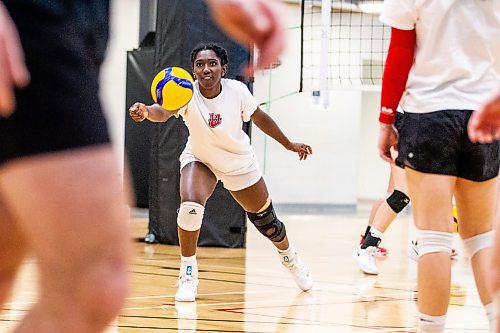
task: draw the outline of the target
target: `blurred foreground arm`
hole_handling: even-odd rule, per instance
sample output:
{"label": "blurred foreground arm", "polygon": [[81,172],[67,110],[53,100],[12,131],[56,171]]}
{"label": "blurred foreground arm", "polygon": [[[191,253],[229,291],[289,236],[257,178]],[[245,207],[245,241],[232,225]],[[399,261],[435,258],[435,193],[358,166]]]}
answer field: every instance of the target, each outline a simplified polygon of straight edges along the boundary
{"label": "blurred foreground arm", "polygon": [[271,65],[276,60],[283,50],[285,44],[285,40],[283,28],[274,0],[207,0],[214,18],[218,25],[234,39],[245,46],[254,43],[259,50],[260,54],[256,66],[257,69],[261,69]]}
{"label": "blurred foreground arm", "polygon": [[0,117],[7,117],[13,112],[15,105],[14,87],[24,87],[29,81],[29,74],[24,62],[24,55],[19,38],[17,30],[2,2],[0,2]]}
{"label": "blurred foreground arm", "polygon": [[484,105],[478,110],[473,112],[468,124],[468,131],[469,137],[472,142],[488,143],[500,139],[500,92],[495,97]]}

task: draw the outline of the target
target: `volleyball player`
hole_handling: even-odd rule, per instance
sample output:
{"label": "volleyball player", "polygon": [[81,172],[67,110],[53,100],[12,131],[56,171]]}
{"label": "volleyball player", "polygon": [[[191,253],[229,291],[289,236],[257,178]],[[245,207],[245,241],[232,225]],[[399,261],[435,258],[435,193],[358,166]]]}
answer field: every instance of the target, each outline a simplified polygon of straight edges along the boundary
{"label": "volleyball player", "polygon": [[[112,150],[105,120],[98,97],[98,76],[106,47],[108,34],[109,0],[56,0],[50,1],[28,0],[5,0],[0,2],[0,305],[7,298],[23,259],[32,251],[38,259],[40,276],[40,288],[39,299],[19,325],[16,332],[101,332],[116,315],[124,302],[128,288],[126,266],[128,256],[127,201],[124,191],[129,185],[119,180],[115,154]],[[255,17],[274,22],[276,16],[274,10],[261,2],[254,12],[242,11],[234,21],[247,23],[235,27],[234,35],[239,30],[252,31],[250,42],[255,41],[258,47],[267,46],[266,42],[282,32],[271,24],[262,26]],[[280,48],[270,48],[262,51],[271,57],[261,57],[262,61],[273,57]],[[212,8],[227,8],[227,1],[212,1]],[[236,9],[250,2],[233,0],[232,8]],[[229,23],[220,21],[223,28]]]}
{"label": "volleyball player", "polygon": [[499,143],[477,144],[471,142],[467,134],[467,123],[473,111],[479,108],[500,80],[498,60],[500,21],[500,1],[484,1],[470,2],[439,0],[423,2],[412,0],[385,0],[381,20],[393,28],[384,77],[392,81],[390,93],[396,104],[405,92],[401,106],[405,113],[399,133],[394,128],[394,109],[382,108],[380,113],[379,154],[385,161],[392,162],[390,147],[398,148],[398,163],[404,164],[417,229],[418,265],[418,332],[443,332],[450,295],[452,228],[449,222],[452,218],[452,197],[455,196],[458,212],[459,232],[471,261],[479,295],[492,329],[495,317],[491,294],[488,289],[489,257],[493,236],[492,226],[497,198],[497,185],[499,166]]}
{"label": "volleyball player", "polygon": [[[394,164],[390,164],[390,178],[388,186],[388,195],[386,199],[379,199],[373,204],[371,213],[365,233],[362,237],[361,243],[355,251],[353,255],[358,264],[360,270],[367,274],[378,274],[379,272],[376,261],[376,256],[386,256],[387,250],[379,246],[382,240],[383,234],[390,225],[404,208],[410,203],[410,199],[407,194],[405,175],[402,167]],[[398,113],[396,117],[396,125],[403,115]],[[393,154],[398,154],[394,151]]]}
{"label": "volleyball player", "polygon": [[39,298],[17,327],[16,332],[101,332],[117,314],[124,303],[128,287],[127,265],[129,248],[128,210],[123,187],[128,188],[128,182],[123,183],[119,174],[116,156],[112,149],[105,119],[98,96],[98,73],[103,60],[108,33],[108,20],[109,6],[107,1],[52,1],[4,0],[0,5],[0,303],[4,302],[13,285],[21,263],[30,254],[36,255],[39,271]]}
{"label": "volleyball player", "polygon": [[290,142],[273,120],[259,108],[257,102],[242,82],[224,78],[228,67],[227,51],[214,44],[205,44],[192,50],[191,58],[195,80],[194,95],[190,102],[178,111],[170,112],[156,104],[149,106],[137,102],[129,109],[130,115],[135,121],[149,120],[155,122],[165,122],[172,116],[182,116],[190,134],[185,148],[180,157],[181,167],[180,191],[181,201],[177,220],[181,254],[181,262],[177,293],[175,297],[176,301],[194,301],[197,293],[198,273],[196,250],[206,202],[213,192],[219,179],[224,186],[247,213],[249,219],[264,236],[276,246],[282,263],[291,273],[301,290],[310,290],[313,282],[309,270],[298,256],[288,239],[284,223],[278,219],[248,136],[242,129],[243,122],[251,121],[265,133],[273,138],[289,150],[298,154],[300,160],[305,160],[312,152],[311,147],[307,144]]}
{"label": "volleyball player", "polygon": [[[384,199],[380,199],[374,202],[365,232],[361,239],[361,243],[355,251],[353,255],[361,271],[367,274],[377,275],[379,272],[377,264],[376,257],[382,257],[388,254],[388,250],[380,246],[382,239],[384,233],[396,218],[401,211],[410,203],[410,198],[407,194],[406,178],[403,165],[398,165],[395,163],[390,163],[390,177],[388,185],[388,196]],[[408,257],[414,261],[418,261],[418,252],[416,240],[412,240],[408,250]],[[398,129],[403,116],[402,112],[397,112],[395,118],[394,127]],[[451,257],[455,259],[458,253],[455,248],[451,248]],[[382,93],[384,97],[387,86],[382,82]],[[391,150],[391,156],[394,160],[397,155],[397,151]],[[383,99],[382,105],[389,105],[387,100]],[[390,79],[382,81],[390,84]]]}

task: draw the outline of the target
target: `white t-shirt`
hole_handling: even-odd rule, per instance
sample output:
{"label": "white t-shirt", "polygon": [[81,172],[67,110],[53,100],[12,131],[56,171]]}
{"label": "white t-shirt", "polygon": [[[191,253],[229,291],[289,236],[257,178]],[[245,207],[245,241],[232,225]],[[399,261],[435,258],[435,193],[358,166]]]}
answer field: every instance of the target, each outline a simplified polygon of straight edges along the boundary
{"label": "white t-shirt", "polygon": [[239,81],[228,79],[221,79],[222,91],[216,98],[208,99],[201,94],[198,82],[195,80],[193,97],[189,103],[178,111],[189,130],[189,135],[187,143],[192,153],[203,162],[223,173],[233,173],[239,169],[243,169],[254,163],[255,156],[248,136],[242,129],[243,122],[249,122],[251,116],[258,107],[258,103],[245,85]]}
{"label": "white t-shirt", "polygon": [[415,59],[408,78],[405,95],[401,104],[405,112],[423,113],[446,109],[476,109],[488,99],[500,81],[500,0],[385,0],[380,20],[389,26],[402,30],[416,29],[417,41]]}

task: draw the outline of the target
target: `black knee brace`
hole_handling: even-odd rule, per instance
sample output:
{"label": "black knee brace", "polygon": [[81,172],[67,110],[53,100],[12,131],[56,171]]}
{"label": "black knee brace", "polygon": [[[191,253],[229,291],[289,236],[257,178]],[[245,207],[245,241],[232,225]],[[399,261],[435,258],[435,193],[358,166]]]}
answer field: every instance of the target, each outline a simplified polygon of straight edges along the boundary
{"label": "black knee brace", "polygon": [[410,203],[410,198],[404,193],[400,191],[396,190],[394,190],[394,191],[386,200],[387,203],[394,212],[398,214],[400,212]]}
{"label": "black knee brace", "polygon": [[269,239],[274,242],[281,242],[285,238],[286,234],[285,226],[277,217],[271,202],[270,205],[263,211],[259,213],[253,213],[247,212],[248,218],[255,226],[259,232]]}

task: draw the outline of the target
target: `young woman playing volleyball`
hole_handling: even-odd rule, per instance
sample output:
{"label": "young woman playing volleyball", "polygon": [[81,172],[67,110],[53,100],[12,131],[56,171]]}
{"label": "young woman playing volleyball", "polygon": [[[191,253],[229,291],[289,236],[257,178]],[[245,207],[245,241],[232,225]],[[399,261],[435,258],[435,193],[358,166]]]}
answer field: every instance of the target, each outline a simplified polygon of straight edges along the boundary
{"label": "young woman playing volleyball", "polygon": [[298,154],[300,160],[305,160],[313,151],[307,144],[290,142],[273,120],[259,108],[257,102],[243,83],[225,78],[228,66],[227,52],[222,48],[214,44],[200,45],[192,51],[191,58],[195,80],[194,96],[185,107],[170,113],[156,104],[149,106],[136,102],[129,110],[130,116],[136,121],[149,120],[155,122],[166,122],[170,117],[182,115],[190,134],[186,146],[180,157],[181,168],[180,189],[181,203],[178,214],[178,231],[181,253],[181,262],[178,289],[175,297],[177,301],[194,301],[197,293],[198,275],[196,256],[197,243],[206,202],[213,192],[219,179],[226,188],[247,213],[249,219],[265,237],[272,241],[278,250],[283,264],[292,274],[299,287],[305,291],[312,287],[312,278],[309,270],[298,256],[296,251],[289,243],[284,224],[277,217],[248,136],[242,129],[242,123],[250,120],[265,133],[280,143],[287,149]]}

